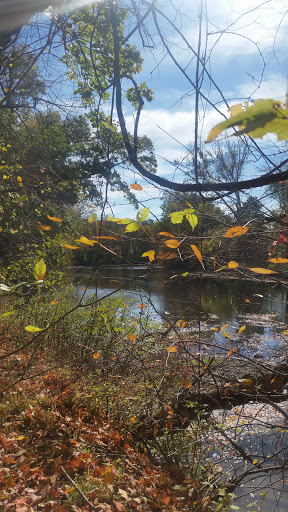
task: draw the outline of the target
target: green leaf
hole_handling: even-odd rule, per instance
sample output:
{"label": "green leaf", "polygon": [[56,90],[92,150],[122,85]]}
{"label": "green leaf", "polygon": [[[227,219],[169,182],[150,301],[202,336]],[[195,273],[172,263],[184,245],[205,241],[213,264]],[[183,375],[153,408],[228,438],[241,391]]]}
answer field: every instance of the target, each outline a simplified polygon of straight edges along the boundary
{"label": "green leaf", "polygon": [[119,220],[119,224],[124,224],[124,225],[128,224],[132,222],[131,219],[127,218],[123,219],[121,219]]}
{"label": "green leaf", "polygon": [[97,213],[94,213],[90,215],[88,219],[88,222],[91,223],[97,222]]}
{"label": "green leaf", "polygon": [[188,221],[192,228],[192,230],[194,230],[198,223],[198,219],[196,215],[194,214],[186,214],[186,218]]}
{"label": "green leaf", "polygon": [[288,115],[287,107],[284,109],[278,100],[270,99],[258,99],[250,107],[246,102],[244,107],[240,104],[235,105],[230,109],[231,115],[229,119],[220,123],[213,128],[208,135],[207,142],[214,140],[223,130],[237,126],[240,130],[233,134],[238,136],[243,134],[247,134],[254,138],[261,138],[268,133],[276,133],[279,141],[288,138]]}
{"label": "green leaf", "polygon": [[174,212],[169,215],[170,219],[173,224],[182,223],[184,215],[183,211],[178,211],[180,212]]}
{"label": "green leaf", "polygon": [[115,133],[116,131],[117,133],[117,127],[113,125],[111,125],[107,122],[105,121],[104,120],[101,124],[107,129]]}
{"label": "green leaf", "polygon": [[148,218],[149,214],[149,212],[150,208],[144,208],[140,210],[139,210],[136,215],[136,218],[138,222],[142,222],[146,220]]}
{"label": "green leaf", "polygon": [[140,224],[137,222],[130,222],[130,224],[128,224],[125,230],[125,232],[131,232],[136,231],[140,228]]}
{"label": "green leaf", "polygon": [[42,280],[44,277],[46,273],[46,265],[43,259],[41,259],[35,266],[33,270],[33,274],[36,280],[37,281]]}
{"label": "green leaf", "polygon": [[25,327],[25,330],[32,333],[38,332],[44,330],[35,326],[29,325]]}

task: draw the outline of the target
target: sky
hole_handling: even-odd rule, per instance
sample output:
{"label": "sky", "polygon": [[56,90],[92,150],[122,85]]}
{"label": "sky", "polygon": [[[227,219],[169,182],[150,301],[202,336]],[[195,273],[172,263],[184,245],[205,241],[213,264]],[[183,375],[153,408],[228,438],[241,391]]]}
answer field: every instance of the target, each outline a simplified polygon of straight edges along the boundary
{"label": "sky", "polygon": [[[202,22],[199,22],[201,0],[157,0],[156,4],[161,12],[173,21],[193,49],[197,50],[199,30],[201,26],[200,50],[201,58],[205,59],[206,67],[217,86],[213,85],[208,75],[204,73],[201,90],[206,99],[200,98],[199,111],[199,142],[205,146],[205,141],[211,128],[223,120],[221,112],[228,116],[229,113],[222,97],[231,105],[255,99],[272,97],[284,101],[287,88],[288,40],[288,0],[270,0],[266,1],[254,0],[203,0]],[[187,149],[194,141],[195,119],[195,93],[189,81],[195,82],[196,60],[186,43],[161,14],[158,15],[158,22],[166,39],[167,44],[174,57],[189,78],[184,76],[163,48],[151,19],[147,19],[147,30],[151,36],[147,38],[144,32],[142,34],[146,43],[155,47],[141,50],[141,41],[137,33],[131,40],[139,49],[143,58],[143,70],[137,78],[138,83],[144,80],[154,93],[154,99],[150,104],[146,104],[141,115],[139,135],[148,135],[153,141],[158,161],[158,174],[169,179],[183,181],[184,177],[173,165],[174,159],[183,159],[187,153]],[[161,191],[143,179],[136,172],[126,171],[125,178],[129,184],[136,181],[143,187],[143,191],[136,192],[137,198],[146,206],[151,206],[155,215],[161,215],[160,202]],[[122,199],[117,192],[110,191],[109,196],[113,209],[108,211],[109,215],[135,217],[135,210]],[[257,141],[262,148],[270,152],[272,161],[275,150],[275,137],[271,136],[261,141]],[[263,161],[247,164],[246,175],[252,177],[261,171]],[[129,105],[123,105],[128,129],[133,132],[134,116]],[[73,6],[88,3],[84,0],[74,0]],[[218,112],[212,105],[217,105]]]}

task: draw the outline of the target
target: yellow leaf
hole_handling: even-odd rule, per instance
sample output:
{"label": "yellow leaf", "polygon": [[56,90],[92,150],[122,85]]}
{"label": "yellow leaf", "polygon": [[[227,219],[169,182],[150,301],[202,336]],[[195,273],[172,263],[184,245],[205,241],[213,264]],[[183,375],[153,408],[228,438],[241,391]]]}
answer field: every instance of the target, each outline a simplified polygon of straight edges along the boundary
{"label": "yellow leaf", "polygon": [[230,238],[232,238],[243,235],[244,234],[248,231],[248,227],[246,226],[236,226],[229,229],[224,236]]}
{"label": "yellow leaf", "polygon": [[250,303],[252,302],[248,299],[245,299],[245,302]]}
{"label": "yellow leaf", "polygon": [[44,330],[35,326],[34,326],[29,325],[25,327],[25,330],[32,333],[41,331]]}
{"label": "yellow leaf", "polygon": [[117,240],[117,238],[109,236],[99,236],[98,235],[97,240],[100,239],[104,239]]}
{"label": "yellow leaf", "polygon": [[211,330],[216,331],[218,332],[219,330],[218,329],[213,327],[212,329],[211,327]]}
{"label": "yellow leaf", "polygon": [[148,257],[150,262],[154,261],[155,259],[155,251],[153,250],[149,250],[151,251],[147,251],[143,253],[141,257]]}
{"label": "yellow leaf", "polygon": [[35,266],[33,270],[33,274],[36,280],[37,281],[42,280],[44,277],[46,273],[46,265],[43,259],[41,259]]}
{"label": "yellow leaf", "polygon": [[262,274],[275,274],[279,272],[273,270],[262,268],[249,268],[249,270],[255,273]]}
{"label": "yellow leaf", "polygon": [[254,459],[253,462],[254,465],[257,464],[257,459]]}
{"label": "yellow leaf", "polygon": [[184,379],[185,380],[181,380],[180,383],[185,389],[187,389],[191,388],[192,384],[190,380]]}
{"label": "yellow leaf", "polygon": [[180,275],[186,277],[188,274],[188,272],[184,272],[186,273],[183,273]]}
{"label": "yellow leaf", "polygon": [[96,351],[93,355],[93,358],[96,359],[101,356],[100,355],[98,352],[97,353]]}
{"label": "yellow leaf", "polygon": [[21,435],[16,438],[16,439],[20,441],[20,440],[27,439],[27,436]]}
{"label": "yellow leaf", "polygon": [[140,191],[144,189],[140,186],[140,185],[135,182],[135,183],[130,184],[130,187],[134,190]]}
{"label": "yellow leaf", "polygon": [[174,346],[169,346],[171,347],[167,347],[166,350],[171,353],[176,352],[177,352],[177,348]]}
{"label": "yellow leaf", "polygon": [[74,240],[80,242],[87,245],[92,246],[96,243],[98,242],[89,239],[83,236],[81,236],[80,239]]}
{"label": "yellow leaf", "polygon": [[52,221],[58,223],[62,223],[62,219],[55,217],[49,216],[47,213],[47,218]]}
{"label": "yellow leaf", "polygon": [[130,340],[134,342],[135,340],[136,342],[136,336],[132,333],[130,333],[129,338]]}
{"label": "yellow leaf", "polygon": [[165,241],[164,242],[164,243],[167,247],[172,248],[178,248],[180,246],[180,242],[175,239],[170,239]]}
{"label": "yellow leaf", "polygon": [[75,250],[80,249],[80,247],[74,246],[64,243],[62,243],[63,246],[69,249]]}
{"label": "yellow leaf", "polygon": [[283,331],[282,333],[283,335],[287,335],[288,333],[288,331]]}
{"label": "yellow leaf", "polygon": [[279,257],[280,258],[272,258],[268,259],[269,262],[277,264],[282,263],[288,263],[288,259]]}
{"label": "yellow leaf", "polygon": [[226,329],[225,328],[230,324],[228,323],[227,323],[223,325],[221,329],[222,331]]}
{"label": "yellow leaf", "polygon": [[231,335],[224,331],[222,331],[222,333],[226,338],[230,338],[231,336]]}
{"label": "yellow leaf", "polygon": [[43,225],[39,220],[38,224],[37,229],[44,231],[49,231],[51,230],[51,226]]}
{"label": "yellow leaf", "polygon": [[53,305],[58,304],[58,301],[52,301],[51,300],[50,305]]}
{"label": "yellow leaf", "polygon": [[17,176],[17,182],[21,183],[22,181],[22,177],[21,176]]}
{"label": "yellow leaf", "polygon": [[227,266],[228,268],[233,269],[238,267],[238,263],[234,261],[230,261]]}
{"label": "yellow leaf", "polygon": [[106,472],[105,477],[105,483],[107,487],[112,484],[114,479],[114,475],[112,471],[113,470],[110,470]]}
{"label": "yellow leaf", "polygon": [[168,237],[175,238],[174,235],[164,231],[165,232],[160,232],[157,234]]}
{"label": "yellow leaf", "polygon": [[246,325],[244,325],[239,328],[238,333],[239,333],[243,332],[246,328]]}
{"label": "yellow leaf", "polygon": [[203,262],[202,255],[199,249],[195,245],[191,244],[191,247],[196,257],[202,266],[203,266]]}

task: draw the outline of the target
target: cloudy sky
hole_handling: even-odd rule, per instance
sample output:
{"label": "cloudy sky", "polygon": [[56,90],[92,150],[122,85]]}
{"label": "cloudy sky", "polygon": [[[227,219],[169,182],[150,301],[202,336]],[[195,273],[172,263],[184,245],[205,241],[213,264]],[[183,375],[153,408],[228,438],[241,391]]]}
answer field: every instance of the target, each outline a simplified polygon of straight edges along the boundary
{"label": "cloudy sky", "polygon": [[[270,0],[266,1],[254,0],[209,0],[203,1],[202,23],[199,22],[200,1],[192,0],[159,0],[156,4],[161,12],[173,21],[193,49],[197,50],[199,30],[201,24],[201,35],[200,56],[206,63],[206,68],[216,84],[212,84],[208,75],[204,72],[201,90],[206,99],[201,98],[199,106],[199,126],[201,142],[204,142],[210,129],[223,119],[220,112],[229,115],[223,97],[232,105],[247,100],[272,97],[284,101],[287,88],[287,76],[288,0]],[[195,82],[196,59],[184,40],[169,24],[165,17],[159,14],[158,22],[166,39],[166,43],[174,58],[185,71],[187,78],[181,73],[161,43],[151,20],[147,22],[147,31],[152,38],[143,32],[144,41],[155,48],[147,48],[141,51],[144,60],[142,73],[138,78],[139,82],[144,81],[154,92],[154,101],[146,105],[141,115],[140,134],[146,134],[152,139],[158,159],[158,174],[171,179],[183,180],[183,176],[175,172],[175,167],[167,162],[184,157],[186,147],[194,142],[195,93],[190,81]],[[137,192],[137,198],[153,208],[156,214],[160,214],[159,203],[159,191],[132,172],[126,175],[128,182],[138,181],[143,187],[143,192]],[[126,121],[129,129],[133,131],[134,117],[127,105],[126,110]],[[127,206],[114,207],[115,216],[127,215]],[[138,35],[132,40],[140,48]],[[133,216],[133,209],[129,208],[129,214]],[[115,192],[115,201],[120,200]],[[252,166],[246,172],[252,173]],[[259,143],[265,146],[266,140]],[[217,107],[218,111],[212,105]]]}

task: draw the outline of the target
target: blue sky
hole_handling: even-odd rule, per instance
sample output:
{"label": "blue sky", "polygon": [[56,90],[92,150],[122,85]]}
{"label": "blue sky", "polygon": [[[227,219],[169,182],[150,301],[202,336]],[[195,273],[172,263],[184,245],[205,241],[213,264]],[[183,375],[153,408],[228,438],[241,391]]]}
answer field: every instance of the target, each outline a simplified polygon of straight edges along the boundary
{"label": "blue sky", "polygon": [[[204,2],[205,12],[202,23],[201,56],[206,49],[207,68],[230,105],[247,100],[272,97],[284,101],[287,88],[287,77],[288,0],[271,0],[267,1],[251,0],[208,0]],[[189,83],[162,48],[158,36],[154,35],[155,50],[141,51],[144,60],[142,73],[136,78],[140,82],[145,81],[154,92],[154,101],[146,105],[142,113],[139,128],[140,134],[147,134],[153,141],[158,159],[158,174],[169,179],[184,180],[179,172],[175,175],[175,168],[166,162],[184,157],[184,147],[194,142],[194,121],[195,95]],[[169,16],[173,19],[193,48],[197,48],[199,25],[199,2],[192,0],[174,1],[175,9],[168,0],[159,0],[156,4]],[[192,54],[178,34],[168,27],[166,21],[160,15],[159,20],[167,37],[167,43],[174,56],[194,81],[195,79],[195,59],[191,61]],[[133,172],[127,171],[124,176],[129,184],[136,181],[143,186],[143,191],[136,193],[138,198],[151,208],[156,215],[160,214],[160,191]],[[199,123],[202,142],[204,142],[210,129],[223,119],[219,113],[203,100],[200,104]],[[117,192],[110,192],[110,202],[115,216],[135,216],[135,210],[124,202]],[[206,76],[202,86],[203,93],[225,114],[229,115],[221,97]],[[271,136],[260,142],[261,147],[275,152],[275,137]],[[132,132],[134,123],[133,113],[127,104],[125,110],[127,126]],[[246,173],[252,175],[255,168],[252,164],[247,167]],[[155,34],[155,28],[148,21],[147,29]],[[140,48],[139,36],[135,36],[133,42]],[[82,0],[72,5],[89,3]]]}

